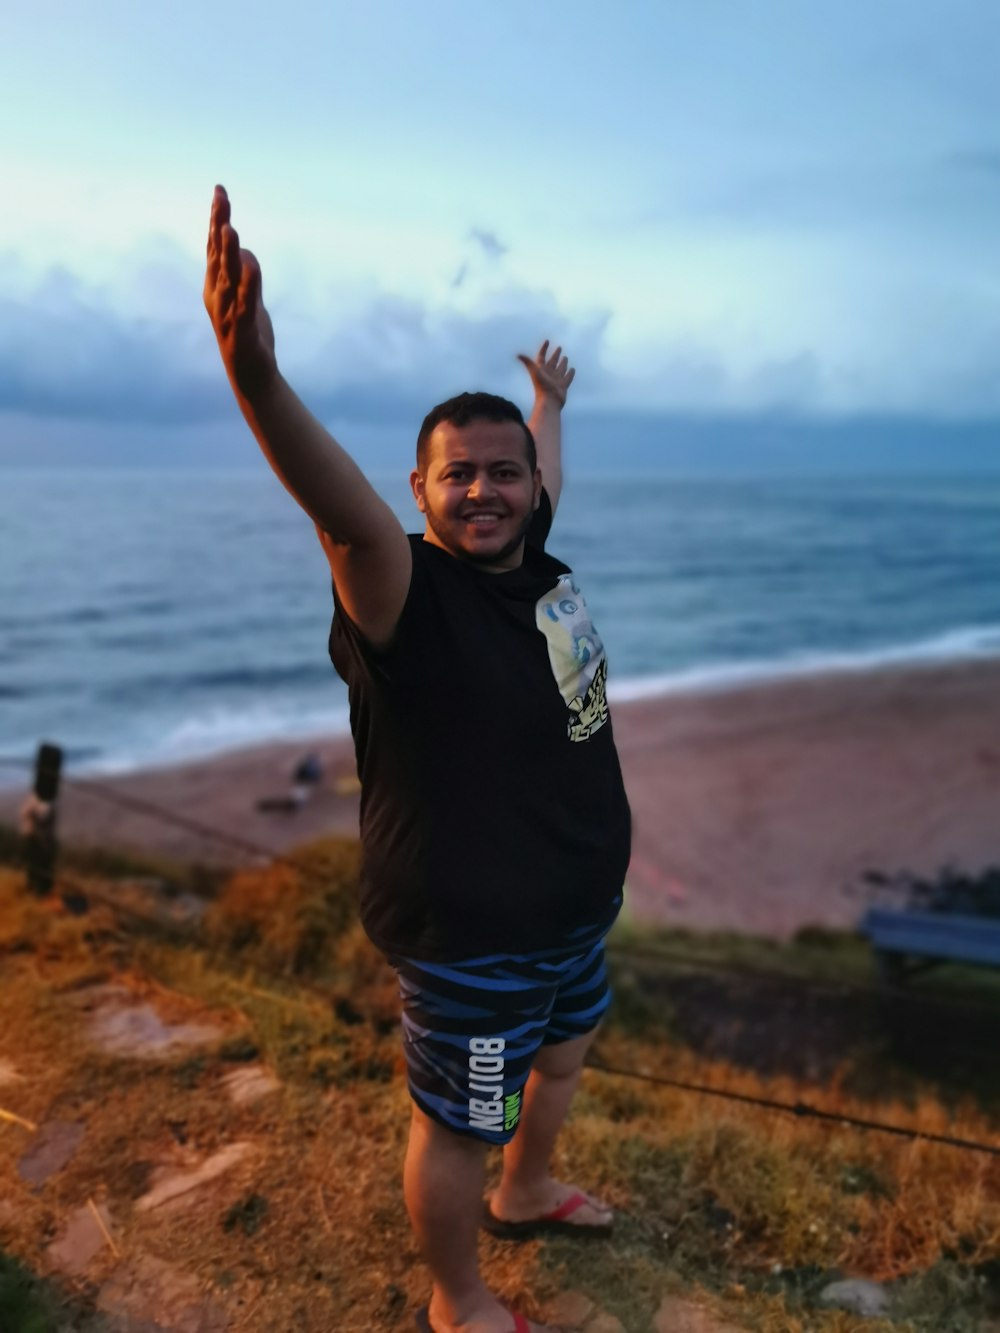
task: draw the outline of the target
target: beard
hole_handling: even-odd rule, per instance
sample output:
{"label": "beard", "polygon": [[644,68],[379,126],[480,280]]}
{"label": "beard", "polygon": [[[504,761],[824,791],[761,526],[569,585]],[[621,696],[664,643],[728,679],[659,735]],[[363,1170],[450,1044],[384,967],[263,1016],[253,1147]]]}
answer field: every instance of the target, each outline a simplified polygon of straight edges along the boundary
{"label": "beard", "polygon": [[433,509],[426,507],[424,511],[426,521],[440,542],[448,552],[457,558],[478,566],[487,566],[505,561],[515,552],[524,540],[534,516],[534,510],[529,510],[514,536],[497,551],[489,553],[470,552],[464,547],[457,544],[449,527]]}

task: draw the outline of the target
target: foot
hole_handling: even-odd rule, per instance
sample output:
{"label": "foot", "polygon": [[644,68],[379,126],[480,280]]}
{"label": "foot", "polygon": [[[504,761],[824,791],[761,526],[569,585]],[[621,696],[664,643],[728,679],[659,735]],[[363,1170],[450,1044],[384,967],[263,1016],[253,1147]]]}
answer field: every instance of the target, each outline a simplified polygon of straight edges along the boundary
{"label": "foot", "polygon": [[417,1314],[417,1327],[420,1333],[556,1333],[554,1329],[528,1321],[522,1316],[511,1311],[490,1295],[474,1307],[460,1310],[453,1308],[449,1309],[447,1304],[435,1291],[429,1306]]}
{"label": "foot", "polygon": [[538,1227],[539,1231],[556,1230],[565,1233],[577,1228],[582,1232],[589,1230],[607,1235],[613,1222],[613,1211],[598,1199],[574,1186],[549,1178],[528,1190],[519,1190],[503,1184],[490,1196],[488,1210],[495,1222]]}

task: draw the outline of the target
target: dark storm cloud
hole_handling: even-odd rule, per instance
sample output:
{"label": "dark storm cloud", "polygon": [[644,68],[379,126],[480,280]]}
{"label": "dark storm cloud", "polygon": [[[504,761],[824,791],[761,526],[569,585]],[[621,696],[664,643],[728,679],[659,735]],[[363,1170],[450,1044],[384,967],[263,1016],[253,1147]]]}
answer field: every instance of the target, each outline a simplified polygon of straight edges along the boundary
{"label": "dark storm cloud", "polygon": [[44,417],[131,422],[180,424],[217,416],[225,406],[225,384],[220,384],[217,369],[206,364],[207,338],[193,321],[165,321],[120,315],[99,293],[87,290],[68,270],[52,268],[42,281],[21,295],[0,295],[0,410]]}
{"label": "dark storm cloud", "polygon": [[520,403],[531,398],[528,381],[515,356],[519,352],[533,354],[545,334],[565,338],[579,367],[585,368],[589,392],[598,393],[609,385],[601,364],[608,315],[597,315],[587,321],[569,321],[552,298],[543,293],[509,291],[502,306],[475,312],[433,311],[421,303],[386,294],[373,301],[357,317],[330,332],[316,353],[301,362],[296,372],[315,409],[331,416],[385,423],[397,420],[418,421],[432,404],[464,390],[486,389],[515,397]]}
{"label": "dark storm cloud", "polygon": [[[71,272],[54,268],[33,284],[0,281],[0,412],[24,418],[170,426],[212,422],[232,415],[232,399],[208,323],[185,273],[176,279],[180,299],[165,304],[171,316],[127,315],[100,290],[84,286]],[[338,419],[385,423],[418,421],[432,402],[474,386],[529,399],[529,385],[514,354],[534,351],[543,335],[565,338],[580,366],[588,365],[588,386],[595,391],[601,383],[601,345],[607,320],[569,321],[546,293],[508,291],[489,308],[472,313],[434,311],[422,303],[385,294],[372,297],[362,309],[335,315],[320,332],[297,337],[291,316],[284,335],[280,308],[275,320],[282,368],[317,413]]]}

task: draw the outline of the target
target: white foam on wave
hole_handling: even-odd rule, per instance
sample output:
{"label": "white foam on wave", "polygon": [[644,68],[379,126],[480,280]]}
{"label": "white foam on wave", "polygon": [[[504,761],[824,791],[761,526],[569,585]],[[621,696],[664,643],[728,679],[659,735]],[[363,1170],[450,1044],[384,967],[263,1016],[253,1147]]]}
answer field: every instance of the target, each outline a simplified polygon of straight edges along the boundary
{"label": "white foam on wave", "polygon": [[129,744],[81,766],[80,771],[106,775],[121,774],[140,769],[170,767],[185,762],[216,757],[222,754],[266,743],[350,734],[348,708],[297,710],[289,708],[277,710],[261,703],[238,710],[221,706],[177,723],[161,733],[137,735]]}
{"label": "white foam on wave", "polygon": [[[921,641],[853,652],[796,652],[781,658],[754,659],[737,663],[711,663],[655,675],[623,679],[608,685],[612,703],[686,693],[702,693],[797,678],[1000,659],[1000,626],[989,625],[953,630]],[[150,716],[126,741],[113,747],[108,753],[73,766],[79,774],[121,775],[141,769],[160,768],[213,757],[266,743],[350,734],[347,704],[328,708],[296,708],[290,703],[279,709],[260,703],[239,709],[221,706],[164,726]],[[12,773],[7,783],[0,774],[0,788],[18,782]]]}
{"label": "white foam on wave", "polygon": [[783,658],[753,659],[744,662],[708,664],[653,676],[632,678],[609,683],[608,693],[611,703],[681,693],[697,693],[781,680],[837,674],[861,673],[873,671],[1000,659],[1000,626],[980,626],[952,630],[925,640],[851,652],[795,652]]}

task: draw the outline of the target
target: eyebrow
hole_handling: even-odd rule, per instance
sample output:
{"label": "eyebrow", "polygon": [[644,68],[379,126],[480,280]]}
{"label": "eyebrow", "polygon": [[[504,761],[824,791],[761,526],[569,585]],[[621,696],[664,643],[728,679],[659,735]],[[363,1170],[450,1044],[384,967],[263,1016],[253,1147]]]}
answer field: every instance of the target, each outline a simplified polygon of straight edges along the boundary
{"label": "eyebrow", "polygon": [[[526,460],[510,459],[495,459],[487,465],[492,468],[499,467],[527,467]],[[446,461],[440,465],[442,472],[452,468],[473,467],[477,465],[472,460],[468,459]]]}

